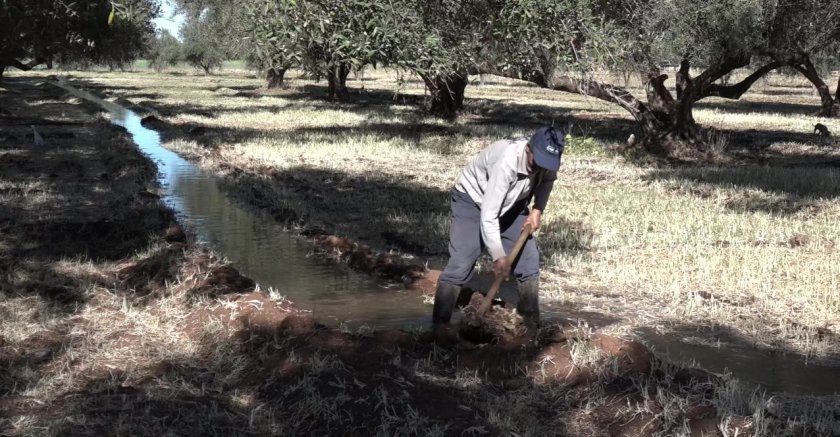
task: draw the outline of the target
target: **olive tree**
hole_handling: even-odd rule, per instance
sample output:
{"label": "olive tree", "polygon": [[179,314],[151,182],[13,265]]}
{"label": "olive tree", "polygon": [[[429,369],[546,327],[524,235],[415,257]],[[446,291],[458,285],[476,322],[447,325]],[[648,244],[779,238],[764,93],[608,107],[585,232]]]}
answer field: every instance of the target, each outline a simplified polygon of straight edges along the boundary
{"label": "olive tree", "polygon": [[472,4],[476,1],[434,0],[429,1],[413,0],[398,1],[386,0],[349,0],[338,2],[327,0],[254,0],[248,10],[248,43],[254,46],[258,61],[268,73],[269,86],[278,81],[288,68],[299,67],[314,77],[327,79],[330,99],[345,99],[349,97],[346,79],[352,69],[360,69],[366,66],[388,66],[409,71],[422,77],[430,91],[431,108],[434,112],[453,113],[462,101],[470,50],[462,44],[477,21],[461,4]]}
{"label": "olive tree", "polygon": [[469,71],[475,64],[477,54],[482,48],[482,36],[488,31],[487,20],[493,6],[492,2],[484,0],[421,0],[410,7],[419,12],[419,16],[412,28],[406,28],[409,51],[404,51],[398,61],[407,68],[420,76],[423,80],[429,93],[429,103],[428,108],[432,114],[449,118],[454,117],[457,111],[462,108]]}
{"label": "olive tree", "polygon": [[376,65],[389,58],[387,52],[394,42],[389,39],[395,35],[391,31],[396,23],[390,20],[389,12],[393,10],[391,2],[386,0],[349,0],[338,2],[327,0],[298,0],[294,5],[297,10],[297,39],[301,53],[301,66],[316,77],[327,79],[329,95],[333,99],[345,99],[350,96],[345,81],[352,68],[361,68],[367,65]]}
{"label": "olive tree", "polygon": [[[799,72],[812,83],[821,98],[821,108],[818,115],[828,117],[840,117],[840,80],[833,97],[828,84],[822,79],[819,65],[836,66],[840,55],[840,2],[833,0],[779,0],[771,21],[771,39],[766,53],[775,59],[782,61]],[[830,73],[831,68],[825,69]]]}
{"label": "olive tree", "polygon": [[[669,152],[679,144],[699,145],[700,132],[693,116],[693,107],[697,101],[711,96],[738,99],[763,75],[786,64],[787,60],[768,56],[771,35],[776,31],[772,27],[777,2],[761,0],[715,0],[700,2],[684,0],[513,0],[502,3],[485,51],[475,71],[520,78],[549,89],[583,94],[616,104],[629,112],[638,122],[643,134],[643,144],[651,150]],[[597,79],[595,71],[617,65],[636,70],[644,85],[644,96],[635,95],[629,90]],[[752,69],[745,79],[735,84],[724,85],[719,82],[732,72],[743,67]],[[673,89],[666,87],[666,65],[678,65]]]}
{"label": "olive tree", "polygon": [[266,73],[266,88],[277,88],[286,86],[284,80],[286,71],[291,68],[302,64],[303,50],[303,39],[299,32],[298,24],[302,21],[296,4],[290,1],[256,0],[246,5],[246,41],[250,47],[254,66]]}
{"label": "olive tree", "polygon": [[55,62],[85,61],[94,63],[115,64],[125,64],[143,53],[153,34],[152,20],[159,12],[159,6],[156,0],[94,0],[82,2],[65,2],[49,0],[0,0],[0,77],[8,66],[26,71],[39,65],[52,66]]}
{"label": "olive tree", "polygon": [[166,30],[162,30],[156,37],[149,50],[148,55],[150,66],[158,72],[169,66],[174,66],[182,61],[182,49],[180,41]]}
{"label": "olive tree", "polygon": [[237,58],[242,58],[243,44],[244,18],[244,5],[249,4],[251,0],[240,2],[232,2],[224,0],[175,0],[178,11],[186,17],[180,32],[182,41],[182,52],[184,60],[194,67],[202,69],[208,75],[214,70],[221,67],[225,60]]}

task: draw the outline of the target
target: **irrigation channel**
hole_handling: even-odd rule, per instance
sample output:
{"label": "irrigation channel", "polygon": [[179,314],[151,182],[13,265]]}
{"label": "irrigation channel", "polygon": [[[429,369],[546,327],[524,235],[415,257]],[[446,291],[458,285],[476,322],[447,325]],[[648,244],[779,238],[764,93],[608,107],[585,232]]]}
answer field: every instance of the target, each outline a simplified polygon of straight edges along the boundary
{"label": "irrigation channel", "polygon": [[[269,215],[246,206],[225,194],[218,178],[162,146],[160,134],[141,125],[141,118],[137,113],[59,81],[57,85],[78,97],[94,102],[110,112],[111,122],[126,129],[140,149],[157,164],[164,202],[176,211],[180,221],[194,232],[199,242],[207,244],[263,287],[273,287],[299,307],[311,311],[318,321],[330,326],[389,328],[425,327],[431,324],[431,308],[418,293],[406,291],[401,284],[386,283],[310,256],[313,246],[285,228]],[[687,336],[642,330],[639,336],[655,349],[681,361],[696,362],[699,366],[716,373],[730,372],[737,378],[760,386],[767,391],[812,395],[840,394],[840,367],[810,365],[800,356],[773,354],[742,345],[710,345],[687,341]],[[596,326],[609,322],[590,313],[583,314],[572,309],[543,304],[543,320],[580,316]],[[510,283],[501,292],[502,299],[515,294]],[[479,278],[481,285],[493,279]]]}

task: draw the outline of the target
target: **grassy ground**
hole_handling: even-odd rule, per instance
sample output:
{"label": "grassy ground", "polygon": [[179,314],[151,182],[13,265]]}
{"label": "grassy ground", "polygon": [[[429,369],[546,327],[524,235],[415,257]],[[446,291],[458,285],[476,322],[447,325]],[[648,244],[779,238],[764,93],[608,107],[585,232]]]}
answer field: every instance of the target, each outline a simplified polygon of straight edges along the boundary
{"label": "grassy ground", "polygon": [[712,164],[645,162],[624,159],[605,150],[622,143],[635,127],[621,110],[578,95],[548,93],[519,82],[489,78],[468,88],[465,114],[453,124],[425,116],[416,106],[424,90],[419,82],[406,79],[399,88],[392,73],[369,72],[349,84],[359,90],[350,104],[323,102],[321,85],[292,75],[292,89],[266,94],[259,91],[261,80],[248,75],[202,76],[140,72],[131,74],[79,73],[80,82],[150,107],[175,126],[204,126],[196,136],[174,129],[166,145],[236,177],[240,186],[255,186],[279,208],[295,211],[305,223],[382,248],[400,248],[440,264],[446,253],[449,190],[462,166],[480,149],[496,138],[526,135],[536,126],[553,123],[565,127],[570,136],[561,176],[550,202],[539,239],[545,258],[544,298],[622,318],[621,330],[654,325],[663,330],[703,330],[713,341],[751,344],[836,362],[840,335],[840,296],[836,293],[840,267],[840,254],[835,247],[839,233],[840,153],[836,143],[810,134],[818,120],[840,133],[840,122],[811,117],[818,101],[804,81],[773,75],[738,102],[711,99],[700,103],[695,115],[701,124],[716,127],[715,141],[731,155]]}
{"label": "grassy ground", "polygon": [[[147,189],[154,184],[153,167],[129,144],[124,134],[89,115],[87,106],[33,80],[12,78],[1,92],[2,108],[16,108],[0,120],[0,351],[0,435],[192,434],[333,435],[652,435],[835,434],[840,431],[832,399],[766,398],[733,381],[656,360],[642,345],[580,330],[546,326],[537,349],[510,349],[508,345],[438,347],[422,332],[349,333],[319,328],[276,293],[261,292],[208,251],[162,237],[172,216]],[[274,205],[298,212],[304,222],[383,247],[404,245],[433,258],[446,247],[446,192],[464,161],[493,137],[528,133],[541,115],[564,111],[562,102],[542,102],[533,90],[490,84],[486,93],[510,93],[527,102],[519,110],[493,96],[469,102],[472,113],[453,126],[423,116],[411,105],[370,96],[365,104],[330,105],[294,90],[275,96],[248,96],[259,83],[251,78],[96,73],[82,82],[155,107],[171,124],[204,125],[204,131],[171,130],[170,145],[229,175],[235,184],[254,186],[278,199]],[[732,167],[644,167],[607,156],[592,138],[607,141],[612,131],[580,114],[610,115],[582,99],[564,117],[590,136],[572,139],[563,182],[553,197],[542,238],[549,272],[545,298],[596,305],[595,293],[614,302],[602,309],[621,314],[630,326],[641,320],[664,324],[683,319],[702,325],[711,317],[721,317],[720,326],[769,328],[775,299],[795,299],[790,295],[739,300],[748,289],[721,291],[708,285],[694,294],[671,293],[654,280],[620,275],[634,263],[648,264],[663,277],[669,253],[682,253],[684,263],[696,259],[686,245],[729,256],[727,249],[754,247],[758,256],[811,256],[820,249],[826,274],[830,274],[830,220],[813,229],[804,226],[835,208],[829,196],[790,195],[809,208],[786,212],[738,209],[721,203],[717,190],[743,191],[681,176],[653,177],[658,172],[712,172]],[[800,312],[814,318],[817,282],[809,278],[812,291],[800,291]],[[659,300],[663,309],[639,313],[621,309],[619,304]],[[705,232],[728,243],[699,243],[706,222],[737,229]],[[47,149],[34,149],[27,127],[35,123],[47,141]],[[798,224],[796,239],[776,227],[776,219]],[[767,338],[799,347],[798,337],[777,333]],[[752,320],[749,324],[728,318],[734,308]],[[751,228],[766,238],[753,247]],[[532,121],[510,118],[524,113],[537,118]],[[668,220],[695,225],[693,232]],[[690,301],[691,312],[673,311]],[[743,165],[750,176],[762,169]],[[803,274],[778,262],[787,273]],[[757,271],[745,276],[759,282]]]}

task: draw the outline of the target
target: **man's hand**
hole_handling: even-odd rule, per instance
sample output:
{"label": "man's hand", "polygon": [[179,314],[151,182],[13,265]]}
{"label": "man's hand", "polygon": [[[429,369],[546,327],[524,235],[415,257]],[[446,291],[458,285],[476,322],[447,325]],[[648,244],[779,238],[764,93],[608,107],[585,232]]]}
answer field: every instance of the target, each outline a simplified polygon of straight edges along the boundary
{"label": "man's hand", "polygon": [[531,224],[531,233],[535,233],[540,227],[541,221],[541,210],[537,209],[532,209],[527,219],[523,224],[523,231],[526,225]]}
{"label": "man's hand", "polygon": [[493,264],[493,270],[496,276],[506,278],[510,275],[511,266],[507,256],[503,256],[495,260]]}

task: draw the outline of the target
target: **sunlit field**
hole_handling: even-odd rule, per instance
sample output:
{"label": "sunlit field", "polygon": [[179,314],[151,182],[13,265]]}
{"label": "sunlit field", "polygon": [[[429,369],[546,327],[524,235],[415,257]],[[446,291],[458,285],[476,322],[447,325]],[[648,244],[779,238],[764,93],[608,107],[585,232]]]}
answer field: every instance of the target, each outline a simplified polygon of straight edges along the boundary
{"label": "sunlit field", "polygon": [[[0,434],[19,435],[311,434],[441,435],[701,435],[833,435],[840,431],[837,396],[802,396],[758,391],[728,375],[713,375],[650,352],[634,339],[644,331],[673,332],[707,346],[743,345],[813,363],[837,365],[840,333],[839,258],[836,247],[840,232],[840,143],[811,134],[817,120],[840,134],[840,121],[813,118],[819,98],[799,79],[772,75],[739,101],[703,100],[694,114],[716,146],[708,155],[679,161],[657,158],[622,147],[636,126],[618,109],[583,96],[547,92],[516,81],[485,76],[469,84],[464,112],[454,123],[427,116],[422,110],[423,86],[414,78],[377,70],[351,75],[349,103],[324,101],[325,85],[291,72],[288,89],[265,91],[261,79],[235,65],[208,77],[186,68],[156,73],[140,66],[132,72],[59,72],[67,81],[147,115],[168,146],[223,177],[230,194],[258,209],[270,209],[293,230],[323,230],[437,269],[446,261],[450,189],[464,164],[496,138],[525,136],[541,125],[553,124],[567,131],[567,152],[539,234],[543,257],[542,296],[544,305],[568,311],[577,326],[544,325],[540,348],[513,350],[499,344],[452,348],[432,342],[428,330],[325,329],[276,289],[265,289],[239,274],[222,256],[171,230],[175,219],[153,191],[154,170],[121,130],[107,125],[100,110],[47,84],[49,72],[12,73],[0,92],[4,107],[17,108],[14,117],[0,118],[0,362]],[[28,124],[37,124],[49,146],[37,150]],[[614,320],[604,328],[597,318]]]}
{"label": "sunlit field", "polygon": [[[468,88],[464,114],[452,123],[424,115],[416,101],[423,96],[422,82],[387,71],[370,70],[350,77],[352,100],[346,104],[323,101],[324,85],[290,72],[289,90],[261,91],[262,80],[240,70],[228,70],[209,77],[185,69],[161,74],[142,69],[130,73],[72,73],[78,84],[144,107],[174,126],[165,145],[224,173],[245,173],[236,177],[264,192],[280,206],[296,211],[307,227],[317,227],[386,250],[383,233],[396,234],[424,252],[416,255],[438,267],[445,260],[448,226],[448,192],[463,165],[483,147],[498,138],[524,136],[540,125],[551,124],[565,128],[568,142],[562,168],[539,234],[545,265],[543,299],[622,317],[621,331],[652,325],[664,331],[697,327],[724,342],[716,327],[725,327],[729,336],[740,336],[759,346],[833,360],[840,342],[840,254],[835,246],[840,235],[840,144],[811,134],[817,121],[840,133],[838,121],[812,117],[820,101],[805,81],[776,74],[760,82],[738,102],[710,98],[699,103],[695,116],[702,125],[716,128],[715,139],[727,153],[704,162],[671,163],[614,152],[635,129],[631,119],[621,109],[584,96],[545,91],[522,82],[487,76],[474,79]],[[192,135],[186,131],[197,125],[206,128]]]}

